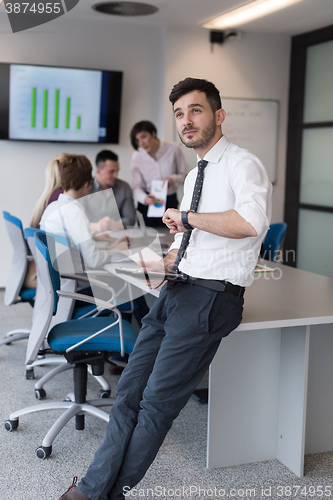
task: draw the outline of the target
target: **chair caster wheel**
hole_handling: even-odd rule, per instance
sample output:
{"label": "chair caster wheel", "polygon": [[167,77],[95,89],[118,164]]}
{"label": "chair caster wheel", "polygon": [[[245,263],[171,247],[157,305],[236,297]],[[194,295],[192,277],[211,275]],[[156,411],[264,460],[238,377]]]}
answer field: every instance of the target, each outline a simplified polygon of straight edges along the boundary
{"label": "chair caster wheel", "polygon": [[40,389],[35,389],[35,395],[36,399],[41,400],[45,398],[46,397],[46,393],[44,389],[42,388]]}
{"label": "chair caster wheel", "polygon": [[47,447],[41,446],[36,449],[36,453],[37,457],[41,459],[45,459],[47,457],[51,455],[52,451],[52,446]]}
{"label": "chair caster wheel", "polygon": [[6,420],[4,424],[6,430],[10,432],[11,432],[17,428],[19,424],[19,419],[15,419],[17,420]]}
{"label": "chair caster wheel", "polygon": [[25,377],[30,380],[34,379],[34,370],[33,368],[31,369],[27,369],[25,373]]}
{"label": "chair caster wheel", "polygon": [[109,398],[111,394],[111,390],[106,390],[100,389],[98,393],[99,397],[102,398]]}

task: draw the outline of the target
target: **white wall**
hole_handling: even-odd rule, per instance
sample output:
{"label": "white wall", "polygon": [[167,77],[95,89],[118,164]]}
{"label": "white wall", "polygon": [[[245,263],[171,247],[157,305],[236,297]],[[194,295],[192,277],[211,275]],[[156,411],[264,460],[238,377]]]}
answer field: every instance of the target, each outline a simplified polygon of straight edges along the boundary
{"label": "white wall", "polygon": [[[0,34],[0,62],[9,62],[58,65],[123,71],[123,91],[121,113],[120,144],[108,146],[120,156],[120,177],[130,182],[129,164],[133,151],[129,138],[130,129],[135,122],[144,119],[151,119],[163,133],[164,59],[164,30],[150,27],[111,24],[102,20],[100,29],[92,28],[84,21],[75,24],[61,17],[62,29],[61,35],[57,33],[57,20],[48,25],[54,32],[46,30],[41,34],[31,32],[5,35]],[[22,220],[24,227],[29,226],[32,209],[44,186],[44,174],[47,163],[61,151],[85,154],[93,163],[97,152],[105,146],[94,145],[43,143],[33,143],[14,141],[0,141],[0,209],[8,211]],[[5,285],[12,252],[1,214],[0,219],[0,287]]]}
{"label": "white wall", "polygon": [[[156,124],[161,138],[172,140],[175,136],[171,106],[168,100],[168,94],[175,83],[187,76],[211,79],[221,91],[222,96],[279,99],[281,106],[277,182],[274,189],[273,211],[273,221],[283,220],[287,109],[290,40],[287,36],[245,34],[241,40],[215,46],[212,53],[208,37],[208,32],[200,28],[189,29],[179,28],[161,28],[110,23],[103,18],[98,30],[83,19],[75,24],[69,15],[49,23],[49,29],[39,34],[31,31],[14,34],[0,34],[0,62],[19,62],[117,70],[124,72],[120,138],[120,144],[109,146],[120,156],[121,178],[130,181],[129,166],[132,150],[129,139],[129,131],[135,122],[142,119],[150,119]],[[101,148],[97,145],[29,143],[10,141],[0,141],[0,209],[5,210],[22,219],[24,226],[28,226],[33,206],[43,188],[45,165],[61,150],[86,154],[93,163],[96,154]],[[0,285],[4,287],[12,252],[3,222],[0,216]],[[186,156],[192,167],[194,155],[187,151]],[[62,34],[57,34],[57,22],[61,22]]]}

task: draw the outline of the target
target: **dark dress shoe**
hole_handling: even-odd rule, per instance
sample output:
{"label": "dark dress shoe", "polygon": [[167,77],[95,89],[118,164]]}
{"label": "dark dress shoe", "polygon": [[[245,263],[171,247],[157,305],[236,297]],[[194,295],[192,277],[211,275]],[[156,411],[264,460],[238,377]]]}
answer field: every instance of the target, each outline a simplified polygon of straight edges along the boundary
{"label": "dark dress shoe", "polygon": [[74,476],[72,484],[68,489],[59,499],[60,500],[89,500],[80,490],[76,485],[77,481],[77,476]]}

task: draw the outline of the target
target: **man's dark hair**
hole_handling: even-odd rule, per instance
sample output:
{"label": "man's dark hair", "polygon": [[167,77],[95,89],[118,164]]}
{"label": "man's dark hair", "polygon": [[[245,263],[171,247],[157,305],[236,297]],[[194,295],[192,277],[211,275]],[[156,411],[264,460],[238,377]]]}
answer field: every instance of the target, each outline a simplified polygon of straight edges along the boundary
{"label": "man's dark hair", "polygon": [[110,150],[101,150],[97,155],[95,161],[96,165],[99,166],[98,164],[101,163],[103,163],[108,160],[117,162],[118,161],[118,157],[115,153]]}
{"label": "man's dark hair", "polygon": [[81,189],[86,183],[91,183],[92,179],[92,168],[91,164],[89,160],[86,156],[82,155],[67,155],[64,160],[60,162],[59,166],[61,179],[61,184],[64,191],[69,191],[67,190],[73,189],[77,191]]}
{"label": "man's dark hair", "polygon": [[222,105],[219,91],[218,90],[213,83],[203,79],[197,79],[189,77],[175,84],[168,98],[174,107],[175,102],[183,96],[191,92],[196,91],[205,93],[207,101],[208,101],[213,112],[214,112],[222,108]]}
{"label": "man's dark hair", "polygon": [[152,122],[148,121],[140,121],[133,126],[130,133],[130,137],[131,143],[134,149],[137,150],[138,148],[136,137],[137,134],[143,132],[147,132],[151,134],[155,133],[156,137],[157,135],[157,130],[155,126]]}

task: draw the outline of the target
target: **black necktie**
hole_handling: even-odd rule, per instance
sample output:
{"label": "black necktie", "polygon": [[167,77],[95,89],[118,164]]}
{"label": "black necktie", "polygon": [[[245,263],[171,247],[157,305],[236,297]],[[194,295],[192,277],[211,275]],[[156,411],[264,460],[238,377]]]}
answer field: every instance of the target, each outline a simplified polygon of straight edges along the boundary
{"label": "black necktie", "polygon": [[[204,170],[208,162],[205,160],[200,160],[198,163],[198,170],[194,188],[190,208],[190,210],[196,212],[197,210],[201,194],[204,176]],[[174,264],[172,272],[177,273],[179,272],[178,269],[179,264],[184,255],[189,242],[192,230],[187,230],[183,235],[180,247],[177,254]]]}

